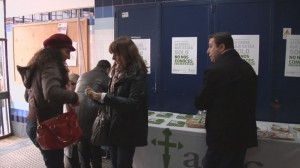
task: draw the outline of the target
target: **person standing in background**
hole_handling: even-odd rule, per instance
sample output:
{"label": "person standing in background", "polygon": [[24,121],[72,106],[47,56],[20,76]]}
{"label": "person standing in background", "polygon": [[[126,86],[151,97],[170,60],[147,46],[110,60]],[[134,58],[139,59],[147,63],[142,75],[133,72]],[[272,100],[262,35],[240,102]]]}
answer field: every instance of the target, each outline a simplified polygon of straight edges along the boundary
{"label": "person standing in background", "polygon": [[64,168],[64,153],[63,149],[55,150],[45,150],[41,149],[36,139],[37,122],[37,118],[36,114],[38,113],[39,121],[42,122],[63,113],[63,105],[66,104],[78,105],[78,96],[75,92],[71,91],[66,88],[68,81],[68,68],[65,61],[70,58],[70,52],[76,50],[72,45],[72,40],[67,35],[61,34],[54,34],[43,42],[44,48],[36,52],[29,62],[26,67],[17,66],[18,70],[22,78],[23,83],[26,89],[25,94],[25,99],[29,104],[28,123],[27,121],[26,130],[27,134],[31,140],[40,150],[47,168]]}
{"label": "person standing in background", "polygon": [[109,45],[109,51],[113,56],[114,63],[112,67],[111,76],[112,74],[112,80],[109,86],[109,92],[96,92],[90,87],[86,88],[85,93],[92,99],[100,102],[108,106],[109,111],[111,118],[111,122],[109,134],[109,140],[111,151],[111,159],[113,168],[132,168],[134,152],[137,146],[147,146],[148,124],[148,114],[147,91],[147,68],[144,61],[139,53],[138,49],[132,40],[127,36],[121,36]]}
{"label": "person standing in background", "polygon": [[107,92],[108,88],[108,85],[110,81],[109,72],[112,65],[106,60],[100,60],[95,68],[89,71],[82,74],[79,79],[75,91],[78,93],[81,104],[77,109],[78,114],[79,118],[79,123],[84,135],[83,136],[78,143],[79,160],[80,162],[81,168],[90,168],[92,165],[92,168],[102,168],[102,156],[101,151],[102,151],[100,146],[96,146],[91,143],[92,128],[94,121],[97,116],[99,110],[104,111],[106,106],[101,104],[91,99],[84,94],[84,92],[87,86],[91,86],[95,91],[100,92]]}
{"label": "person standing in background", "polygon": [[[74,144],[72,144],[64,148],[64,162],[65,168],[80,168],[79,160],[78,155],[78,147],[76,143]],[[76,86],[79,76],[79,75],[75,73],[70,73],[68,77],[69,77],[69,82],[68,80],[67,88],[72,91],[75,91]],[[65,105],[66,109],[65,113],[66,112],[75,111],[74,107]],[[70,109],[71,108],[73,109]]]}
{"label": "person standing in background", "polygon": [[247,148],[253,147],[257,146],[256,117],[255,117],[257,94],[257,76],[251,65],[241,58],[239,54],[234,48],[234,44],[230,33],[226,32],[220,32],[209,36],[209,47],[207,51],[212,63],[205,71],[203,83],[201,90],[197,95],[194,102],[195,106],[198,110],[207,110],[205,126],[206,128],[206,141],[208,148],[205,156],[202,161],[203,167],[206,168],[242,168],[244,163],[245,156]]}

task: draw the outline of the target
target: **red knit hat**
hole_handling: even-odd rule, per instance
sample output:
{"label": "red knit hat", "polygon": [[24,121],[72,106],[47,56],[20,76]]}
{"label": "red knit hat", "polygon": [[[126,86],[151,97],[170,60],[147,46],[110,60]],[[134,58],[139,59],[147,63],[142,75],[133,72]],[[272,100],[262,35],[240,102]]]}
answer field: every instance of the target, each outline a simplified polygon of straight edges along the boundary
{"label": "red knit hat", "polygon": [[72,45],[72,41],[70,37],[64,34],[60,34],[58,33],[59,34],[55,34],[51,36],[43,42],[44,47],[47,48],[63,48],[67,47],[68,48],[72,51],[75,51],[75,49]]}

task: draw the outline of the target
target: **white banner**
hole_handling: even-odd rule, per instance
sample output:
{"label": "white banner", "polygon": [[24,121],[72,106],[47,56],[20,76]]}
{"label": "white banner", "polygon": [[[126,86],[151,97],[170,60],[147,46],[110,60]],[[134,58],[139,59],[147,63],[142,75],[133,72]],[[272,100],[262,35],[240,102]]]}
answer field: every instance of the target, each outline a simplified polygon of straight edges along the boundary
{"label": "white banner", "polygon": [[[149,123],[148,140],[148,145],[144,147],[137,147],[134,157],[133,167],[136,168],[202,168],[201,163],[202,159],[205,155],[207,149],[206,140],[206,133],[205,129],[199,128],[190,128],[185,125],[183,126],[169,126],[170,121],[185,121],[185,119],[179,118],[177,113],[169,113],[153,112],[148,114],[149,120],[154,121],[153,119],[158,119],[161,121],[156,124]],[[300,162],[300,147],[299,136],[295,136],[295,140],[281,140],[266,138],[258,138],[258,147],[251,148],[247,150],[244,166],[244,168],[299,168]],[[287,128],[295,127],[300,128],[300,125],[257,121],[258,127],[264,129],[271,128],[272,124],[282,125]]]}

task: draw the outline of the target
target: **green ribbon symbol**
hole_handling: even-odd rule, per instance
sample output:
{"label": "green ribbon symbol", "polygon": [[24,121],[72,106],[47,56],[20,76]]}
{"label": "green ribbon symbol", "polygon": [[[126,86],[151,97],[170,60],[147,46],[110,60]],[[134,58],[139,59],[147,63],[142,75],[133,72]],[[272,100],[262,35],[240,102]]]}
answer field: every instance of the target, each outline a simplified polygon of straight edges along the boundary
{"label": "green ribbon symbol", "polygon": [[169,153],[170,146],[172,148],[178,148],[179,151],[183,146],[180,142],[176,143],[174,143],[170,142],[170,137],[172,134],[171,130],[168,128],[167,128],[163,130],[163,134],[165,135],[165,140],[163,141],[158,140],[157,142],[155,137],[152,141],[151,141],[154,146],[156,146],[156,144],[161,145],[159,146],[164,146],[164,152],[163,156],[164,164],[164,168],[168,168],[169,167],[170,157],[171,157]]}

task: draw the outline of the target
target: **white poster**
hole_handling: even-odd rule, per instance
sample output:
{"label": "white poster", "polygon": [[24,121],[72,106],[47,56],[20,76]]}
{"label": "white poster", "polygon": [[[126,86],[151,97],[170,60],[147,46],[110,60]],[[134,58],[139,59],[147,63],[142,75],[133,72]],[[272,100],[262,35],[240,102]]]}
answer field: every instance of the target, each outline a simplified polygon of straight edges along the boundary
{"label": "white poster", "polygon": [[72,42],[72,46],[76,49],[76,51],[71,51],[70,55],[70,59],[67,59],[66,62],[68,66],[77,66],[77,46],[77,42]]}
{"label": "white poster", "polygon": [[133,43],[134,42],[138,49],[140,54],[144,60],[146,65],[148,69],[148,73],[149,75],[151,71],[150,67],[151,67],[150,53],[151,49],[150,43],[151,45],[151,40],[149,39],[132,39]]}
{"label": "white poster", "polygon": [[197,37],[173,37],[172,40],[172,65],[171,70],[172,68],[172,74],[191,74],[196,75],[197,73]]}
{"label": "white poster", "polygon": [[234,41],[234,47],[239,54],[240,54],[241,58],[245,60],[252,66],[258,76],[259,70],[258,72],[259,60],[259,35],[232,35],[232,37]]}
{"label": "white poster", "polygon": [[286,51],[285,70],[285,76],[294,77],[300,77],[300,35],[288,35],[286,41]]}

